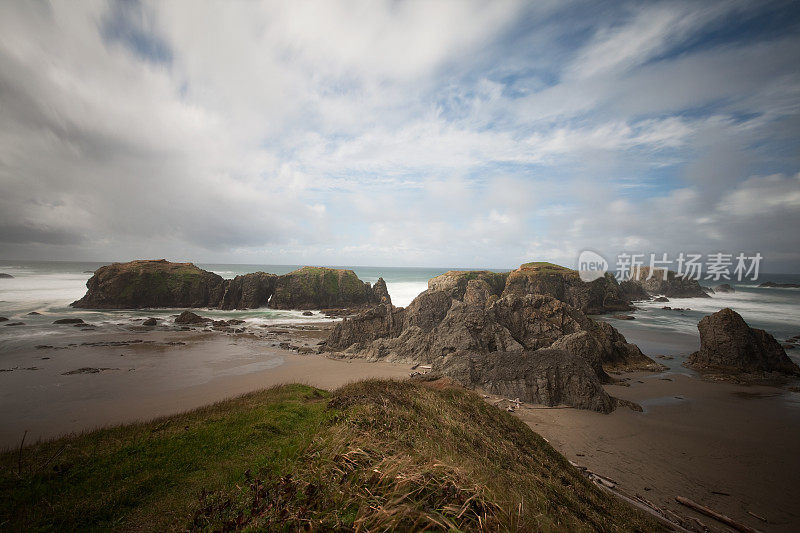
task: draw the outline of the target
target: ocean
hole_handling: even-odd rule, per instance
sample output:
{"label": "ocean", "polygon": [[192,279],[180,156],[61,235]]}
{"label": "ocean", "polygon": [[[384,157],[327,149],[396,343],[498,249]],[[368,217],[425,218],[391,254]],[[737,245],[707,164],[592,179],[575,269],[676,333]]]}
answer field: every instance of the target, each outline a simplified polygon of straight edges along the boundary
{"label": "ocean", "polygon": [[[684,356],[700,346],[696,324],[702,317],[725,307],[736,309],[751,326],[764,329],[781,341],[800,333],[800,289],[756,287],[763,281],[800,283],[800,275],[778,274],[761,274],[759,281],[731,282],[736,293],[718,293],[709,298],[674,299],[670,303],[642,302],[636,304],[635,320],[626,321],[605,317],[650,356],[659,355],[678,356],[670,366],[678,366]],[[34,262],[0,261],[0,271],[12,275],[14,279],[0,279],[0,315],[14,322],[25,322],[22,326],[0,327],[0,367],[2,353],[24,344],[58,335],[61,330],[52,326],[53,319],[77,317],[106,328],[123,327],[149,316],[164,317],[177,313],[174,309],[131,311],[98,311],[70,308],[69,304],[84,295],[87,281],[94,270],[107,263],[93,262]],[[427,288],[428,279],[455,268],[428,268],[337,266],[352,269],[362,280],[372,283],[383,277],[395,305],[406,306],[418,294]],[[243,311],[204,310],[202,314],[216,318],[240,318],[252,325],[310,321],[331,320],[318,313],[311,317],[303,317],[300,312],[265,309]],[[256,271],[285,274],[301,265],[216,264],[197,264],[225,278]],[[794,360],[800,360],[799,350],[787,350]],[[665,305],[686,309],[681,311],[661,309]],[[720,282],[703,282],[709,286]],[[27,315],[33,311],[40,315]]]}

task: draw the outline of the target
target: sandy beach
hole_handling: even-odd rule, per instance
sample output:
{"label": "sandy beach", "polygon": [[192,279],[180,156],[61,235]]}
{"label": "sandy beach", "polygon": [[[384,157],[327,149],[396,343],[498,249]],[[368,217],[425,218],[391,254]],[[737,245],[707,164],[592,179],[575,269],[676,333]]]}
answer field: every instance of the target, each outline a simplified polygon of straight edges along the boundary
{"label": "sandy beach", "polygon": [[[614,480],[629,495],[639,494],[656,504],[687,516],[695,516],[708,525],[726,531],[725,527],[676,503],[675,496],[684,496],[759,530],[787,532],[800,530],[800,511],[796,498],[800,467],[797,455],[800,445],[800,394],[772,387],[741,386],[703,381],[688,374],[627,374],[629,387],[610,385],[606,387],[610,394],[639,403],[645,410],[640,413],[622,407],[607,415],[579,409],[526,406],[517,411],[518,416],[573,462]],[[767,519],[762,521],[751,514]]]}
{"label": "sandy beach", "polygon": [[26,431],[26,443],[90,429],[173,414],[262,388],[284,383],[303,383],[331,390],[352,381],[374,377],[389,378],[408,378],[409,365],[331,359],[315,353],[301,354],[296,350],[279,347],[282,342],[310,350],[327,332],[325,325],[309,326],[264,328],[263,334],[228,334],[198,330],[186,331],[165,330],[121,333],[79,332],[59,337],[45,348],[30,346],[5,355],[3,371],[0,375],[0,403],[5,407],[0,413],[0,449],[17,447]]}

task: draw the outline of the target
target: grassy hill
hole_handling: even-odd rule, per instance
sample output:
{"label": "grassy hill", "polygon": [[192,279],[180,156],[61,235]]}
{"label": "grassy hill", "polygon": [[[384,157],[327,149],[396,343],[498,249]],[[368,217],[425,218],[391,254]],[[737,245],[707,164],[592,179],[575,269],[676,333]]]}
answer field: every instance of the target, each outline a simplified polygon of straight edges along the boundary
{"label": "grassy hill", "polygon": [[39,444],[0,455],[0,530],[83,529],[152,530],[292,530],[303,529],[352,531],[429,529],[454,531],[505,530],[544,531],[659,531],[659,524],[596,488],[540,437],[518,419],[485,403],[476,393],[456,388],[439,389],[417,383],[372,380],[352,384],[332,393],[301,385],[288,385],[257,392],[182,414],[149,422],[110,428]]}

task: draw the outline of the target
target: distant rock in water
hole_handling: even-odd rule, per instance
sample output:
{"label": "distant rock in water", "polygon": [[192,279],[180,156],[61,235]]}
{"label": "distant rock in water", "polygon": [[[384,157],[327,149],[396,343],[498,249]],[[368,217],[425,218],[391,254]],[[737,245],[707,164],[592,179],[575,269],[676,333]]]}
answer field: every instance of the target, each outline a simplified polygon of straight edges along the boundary
{"label": "distant rock in water", "polygon": [[631,273],[630,282],[640,285],[642,289],[652,296],[662,295],[668,298],[673,298],[710,297],[703,289],[697,280],[692,279],[677,275],[675,272],[659,268],[653,268],[652,276],[650,267],[635,267]]}
{"label": "distant rock in water", "polygon": [[11,275],[6,273],[0,273],[0,279],[11,279],[15,277]]}
{"label": "distant rock in water", "polygon": [[[612,280],[597,280],[582,287],[566,273],[554,269],[554,275],[504,274],[485,271],[452,271],[429,280],[429,289],[419,295],[404,309],[382,304],[336,325],[323,346],[324,351],[337,352],[339,356],[430,364],[442,375],[453,377],[467,385],[493,390],[513,387],[523,401],[544,402],[557,401],[607,412],[609,404],[604,400],[585,398],[573,401],[577,396],[600,387],[602,381],[612,381],[605,370],[659,370],[665,368],[647,357],[607,322],[595,322],[580,309],[556,297],[554,293],[587,309],[597,309],[594,298],[603,291],[615,296]],[[574,357],[580,358],[595,384],[582,383],[583,377],[576,376],[576,389],[569,389],[569,373],[575,367]],[[538,352],[550,347],[555,354],[568,354],[562,362],[554,362],[555,355]],[[501,384],[501,380],[517,380],[517,385]],[[548,383],[553,397],[546,400]],[[469,380],[464,377],[468,369],[473,373]]]}
{"label": "distant rock in water", "polygon": [[765,288],[800,288],[800,284],[794,283],[778,283],[770,281],[762,283],[758,287]]}
{"label": "distant rock in water", "polygon": [[619,283],[620,289],[625,298],[631,301],[647,301],[652,299],[651,295],[643,288],[641,284],[636,281],[630,280],[625,280]]}
{"label": "distant rock in water", "polygon": [[713,290],[718,293],[734,293],[735,289],[729,284],[725,283],[726,284],[721,284],[715,287]]}
{"label": "distant rock in water", "polygon": [[54,321],[53,324],[84,324],[83,320],[79,318],[66,318],[64,319],[59,319]]}
{"label": "distant rock in water", "polygon": [[6,317],[1,317],[0,315],[0,322],[4,322],[10,320]]}
{"label": "distant rock in water", "polygon": [[655,302],[664,303],[671,301],[668,298],[661,296],[654,299]]}
{"label": "distant rock in water", "polygon": [[353,271],[318,267],[304,267],[283,276],[261,272],[241,275],[229,280],[199,268],[191,263],[174,263],[163,260],[140,260],[127,263],[116,263],[99,268],[87,282],[87,294],[71,305],[75,307],[97,309],[131,309],[169,307],[188,308],[208,307],[222,309],[249,309],[269,306],[278,309],[313,309],[349,307],[362,308],[383,302],[392,304],[383,278],[373,286],[358,279]]}
{"label": "distant rock in water", "polygon": [[274,293],[270,302],[270,307],[276,309],[319,309],[353,307],[379,304],[383,298],[391,305],[391,301],[383,279],[379,279],[374,289],[369,283],[362,282],[352,270],[305,266],[286,275],[277,276]]}
{"label": "distant rock in water", "polygon": [[216,307],[224,292],[225,286],[223,278],[215,274],[201,269],[190,263],[172,263],[165,260],[141,260],[125,263],[115,263],[98,268],[87,282],[88,291],[84,297],[72,304],[73,307],[98,309],[134,309],[150,307]]}
{"label": "distant rock in water", "polygon": [[153,326],[157,325],[157,322],[156,318],[151,317],[143,321],[142,325],[145,326]]}
{"label": "distant rock in water", "polygon": [[187,325],[194,324],[200,324],[209,323],[213,320],[209,318],[202,317],[188,310],[183,312],[173,321],[177,324]]}
{"label": "distant rock in water", "polygon": [[699,370],[732,375],[774,373],[787,375],[800,376],[800,367],[792,362],[776,339],[766,331],[749,327],[740,315],[727,307],[711,315],[704,317],[698,324],[701,342],[700,350],[690,355],[686,366]]}

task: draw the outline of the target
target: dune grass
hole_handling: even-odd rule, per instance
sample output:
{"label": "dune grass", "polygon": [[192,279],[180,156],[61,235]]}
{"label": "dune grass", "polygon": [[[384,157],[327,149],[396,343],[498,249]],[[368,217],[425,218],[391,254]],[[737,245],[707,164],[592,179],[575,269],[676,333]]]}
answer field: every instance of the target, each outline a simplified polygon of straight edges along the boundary
{"label": "dune grass", "polygon": [[371,380],[353,384],[331,393],[300,385],[283,386],[251,394],[191,412],[146,423],[106,429],[29,447],[19,456],[15,450],[0,455],[0,530],[91,529],[144,530],[299,530],[380,531],[388,530],[525,531],[654,531],[661,527],[654,521],[597,489],[542,439],[516,418],[485,403],[476,393],[457,388],[438,389],[418,383]]}

